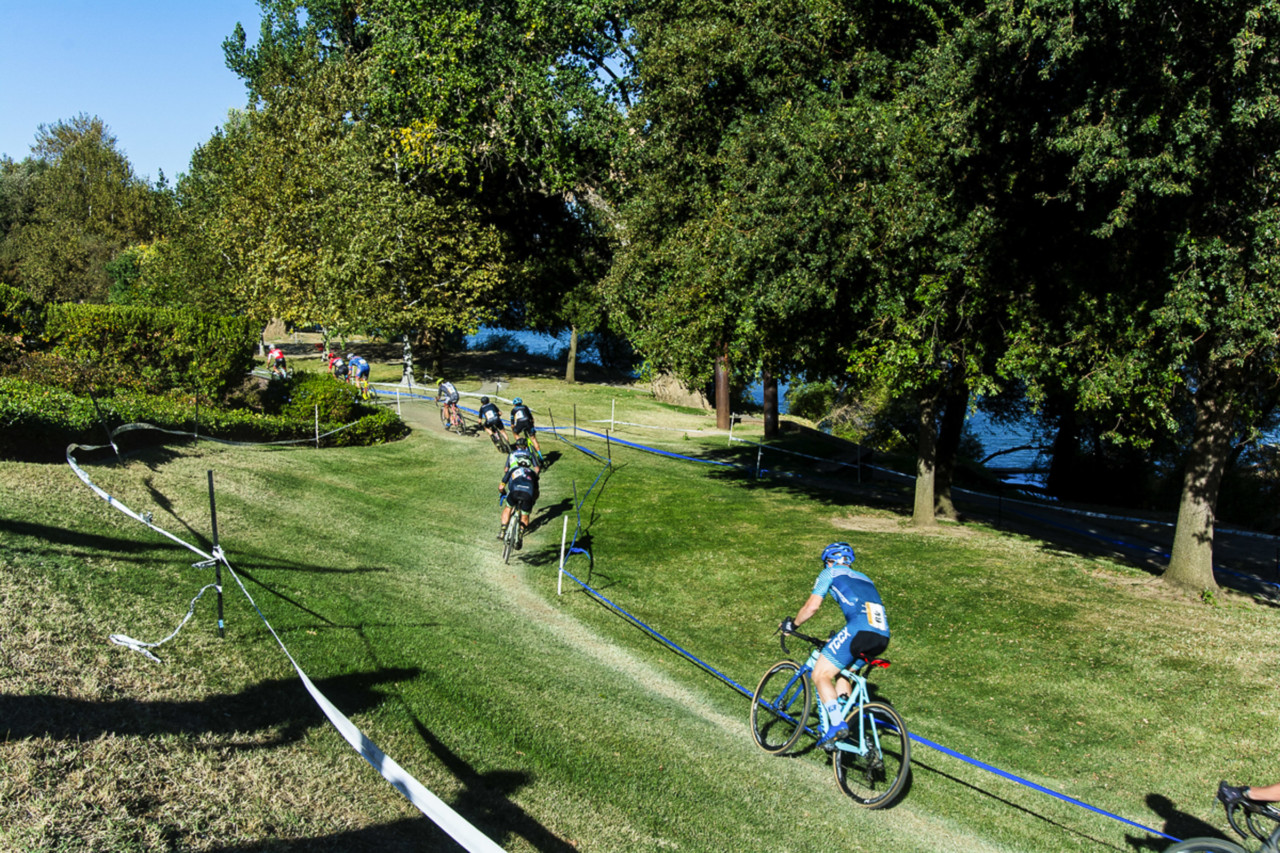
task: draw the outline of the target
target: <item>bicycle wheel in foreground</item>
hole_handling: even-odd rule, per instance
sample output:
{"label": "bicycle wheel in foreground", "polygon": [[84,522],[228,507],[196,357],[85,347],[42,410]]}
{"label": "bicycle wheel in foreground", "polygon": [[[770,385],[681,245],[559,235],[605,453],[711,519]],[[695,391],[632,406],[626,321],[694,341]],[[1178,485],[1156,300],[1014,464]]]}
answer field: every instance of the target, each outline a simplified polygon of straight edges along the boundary
{"label": "bicycle wheel in foreground", "polygon": [[859,731],[867,753],[860,755],[850,750],[838,749],[833,753],[833,767],[837,783],[844,792],[859,805],[871,809],[883,808],[891,804],[905,786],[909,774],[910,742],[906,725],[896,711],[887,702],[872,701],[852,710],[846,719],[851,731],[850,743],[856,746]]}
{"label": "bicycle wheel in foreground", "polygon": [[1224,839],[1206,838],[1193,838],[1176,843],[1165,849],[1165,853],[1249,853],[1246,849],[1235,843]]}
{"label": "bicycle wheel in foreground", "polygon": [[775,754],[783,753],[792,747],[804,731],[812,706],[812,689],[809,679],[799,675],[800,666],[790,661],[783,661],[774,665],[762,678],[753,696],[750,715],[753,735],[756,742],[765,751]]}

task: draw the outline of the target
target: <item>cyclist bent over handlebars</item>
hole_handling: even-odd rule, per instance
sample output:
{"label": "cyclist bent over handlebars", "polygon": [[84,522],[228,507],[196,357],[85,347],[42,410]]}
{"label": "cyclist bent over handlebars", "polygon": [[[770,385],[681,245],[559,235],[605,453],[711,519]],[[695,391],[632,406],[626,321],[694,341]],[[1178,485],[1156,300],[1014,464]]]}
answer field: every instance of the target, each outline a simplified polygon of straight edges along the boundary
{"label": "cyclist bent over handlebars", "polygon": [[851,569],[856,554],[848,543],[838,542],[825,547],[820,559],[823,567],[808,598],[795,617],[784,619],[778,629],[787,635],[817,613],[825,596],[829,593],[840,607],[846,619],[845,627],[833,635],[823,648],[813,669],[812,678],[819,698],[827,713],[828,727],[819,740],[819,745],[829,749],[837,739],[848,736],[850,732],[838,709],[840,697],[849,695],[851,686],[846,678],[839,678],[839,691],[836,681],[841,670],[850,667],[860,653],[872,657],[887,649],[890,635],[888,621],[880,595],[870,577]]}

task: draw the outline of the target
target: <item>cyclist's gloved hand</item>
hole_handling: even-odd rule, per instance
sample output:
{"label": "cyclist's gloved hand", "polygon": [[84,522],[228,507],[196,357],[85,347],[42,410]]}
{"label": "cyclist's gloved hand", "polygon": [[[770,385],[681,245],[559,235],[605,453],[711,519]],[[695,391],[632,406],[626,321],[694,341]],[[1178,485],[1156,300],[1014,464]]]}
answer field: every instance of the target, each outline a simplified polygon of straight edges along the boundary
{"label": "cyclist's gloved hand", "polygon": [[795,623],[792,617],[788,617],[783,620],[778,629],[782,634],[787,635],[791,634],[795,631],[796,627]]}

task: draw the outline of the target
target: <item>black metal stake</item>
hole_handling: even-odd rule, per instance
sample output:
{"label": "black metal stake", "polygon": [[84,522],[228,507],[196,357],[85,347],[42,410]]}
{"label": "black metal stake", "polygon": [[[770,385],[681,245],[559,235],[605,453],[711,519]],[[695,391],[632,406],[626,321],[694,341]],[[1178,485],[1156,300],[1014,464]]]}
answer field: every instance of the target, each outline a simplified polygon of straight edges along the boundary
{"label": "black metal stake", "polygon": [[216,505],[214,496],[213,473],[210,469],[208,473],[208,483],[211,511],[211,522],[213,542],[215,577],[215,588],[217,595],[217,620],[218,634],[220,638],[225,637],[225,628],[223,606],[223,595],[221,575],[222,559],[219,552],[218,541],[218,533],[216,515]]}

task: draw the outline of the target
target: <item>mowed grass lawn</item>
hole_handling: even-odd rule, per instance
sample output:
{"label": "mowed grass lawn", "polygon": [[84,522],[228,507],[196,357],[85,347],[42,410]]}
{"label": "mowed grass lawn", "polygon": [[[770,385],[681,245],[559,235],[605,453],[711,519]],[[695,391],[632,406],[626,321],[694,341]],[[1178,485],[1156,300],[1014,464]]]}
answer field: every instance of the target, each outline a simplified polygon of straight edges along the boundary
{"label": "mowed grass lawn", "polygon": [[[317,450],[229,448],[204,442],[142,450],[120,463],[98,453],[87,470],[106,491],[177,535],[209,548],[208,470],[214,473],[220,546],[300,667],[386,753],[508,851],[752,850],[967,851],[1162,850],[1167,842],[916,744],[911,788],[893,809],[864,813],[841,796],[821,755],[773,758],[752,744],[746,699],[736,688],[673,652],[568,582],[558,597],[556,568],[564,519],[590,554],[572,556],[567,567],[621,607],[748,690],[781,653],[772,629],[806,598],[823,544],[844,538],[883,592],[893,628],[892,668],[874,679],[916,734],[1126,818],[1180,837],[1224,831],[1212,797],[1217,780],[1274,781],[1279,613],[1268,605],[1225,593],[1214,606],[1168,594],[1146,572],[970,523],[917,533],[868,490],[826,491],[801,478],[757,479],[736,469],[658,456],[580,435],[576,441],[614,459],[612,468],[543,432],[553,463],[543,481],[537,528],[510,566],[499,561],[497,488],[502,462],[486,439],[441,432],[434,406],[409,405],[412,437],[384,447]],[[152,642],[170,634],[213,573],[192,554],[106,505],[65,467],[1,463],[0,476],[0,710],[0,848],[20,850],[457,850],[326,723],[262,621],[231,578],[224,576],[227,637],[217,638],[212,591],[156,663],[107,641],[116,632]],[[665,431],[619,427],[615,436],[686,455],[754,464],[755,451],[713,431],[709,418],[658,404],[636,389],[525,379],[503,387],[561,425],[607,419],[665,426]],[[812,624],[816,633],[839,624],[830,602]]]}

